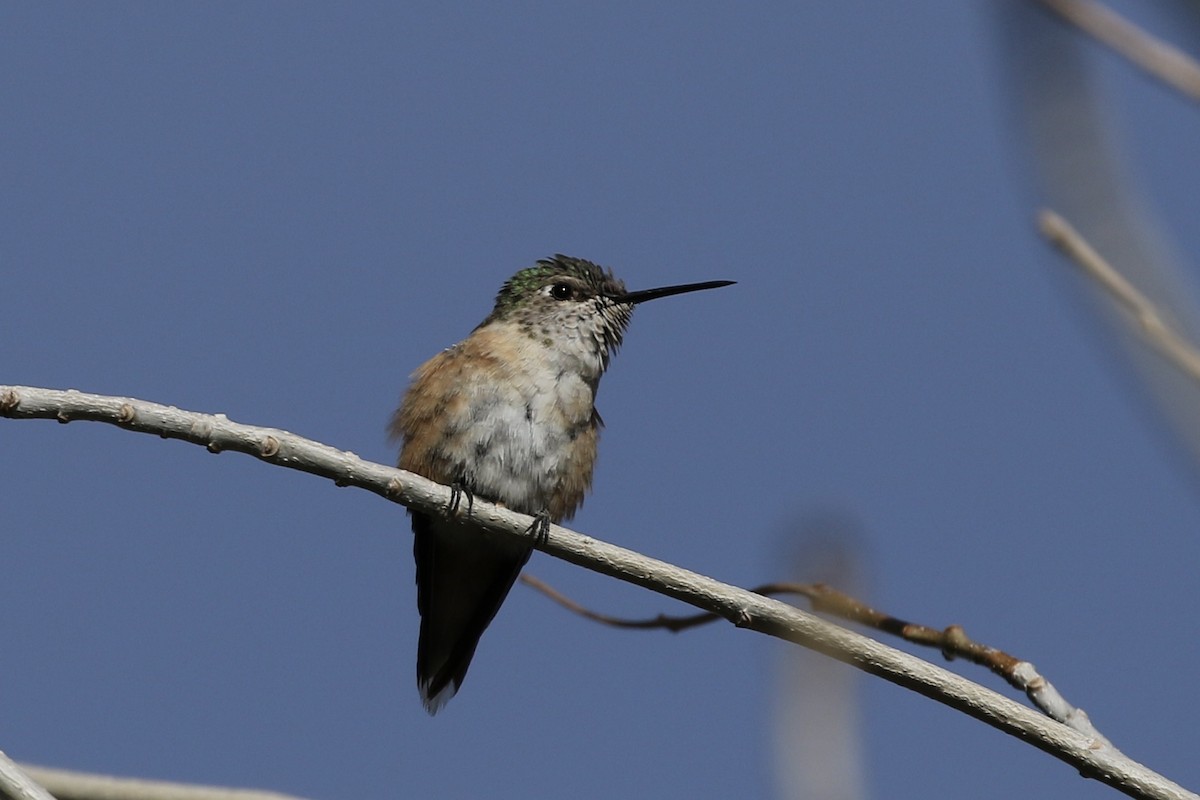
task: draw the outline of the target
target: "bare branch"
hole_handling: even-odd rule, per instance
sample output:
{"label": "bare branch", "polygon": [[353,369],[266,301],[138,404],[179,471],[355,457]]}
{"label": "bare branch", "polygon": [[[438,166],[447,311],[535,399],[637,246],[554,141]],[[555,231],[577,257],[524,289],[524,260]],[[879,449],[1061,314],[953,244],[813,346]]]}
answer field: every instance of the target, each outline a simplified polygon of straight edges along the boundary
{"label": "bare branch", "polygon": [[1200,100],[1200,65],[1187,54],[1147,33],[1112,10],[1093,0],[1039,0],[1042,4],[1096,39],[1102,42],[1144,71],[1193,100]]}
{"label": "bare branch", "polygon": [[[1125,756],[1106,742],[1081,733],[949,671],[782,603],[553,524],[541,540],[528,534],[533,519],[476,498],[472,516],[480,526],[496,534],[522,537],[548,554],[599,573],[643,587],[718,615],[737,625],[808,647],[926,696],[1028,742],[1094,778],[1136,798],[1200,798]],[[342,486],[354,485],[426,513],[443,514],[451,498],[451,489],[411,473],[362,460],[355,455],[276,429],[237,424],[220,415],[202,414],[133,399],[0,384],[0,416],[21,419],[93,420],[140,432],[189,441],[215,452],[230,450],[247,453],[270,463],[325,477]]]}
{"label": "bare branch", "polygon": [[1124,308],[1133,315],[1143,339],[1190,377],[1200,383],[1200,353],[1187,341],[1166,324],[1155,305],[1132,285],[1111,265],[1061,216],[1049,209],[1039,213],[1039,228],[1050,243],[1058,247],[1114,298]]}
{"label": "bare branch", "polygon": [[25,772],[51,791],[57,800],[301,800],[293,796],[269,791],[241,789],[117,777],[26,765],[21,765]]}
{"label": "bare branch", "polygon": [[56,800],[43,787],[39,785],[20,767],[10,759],[4,753],[0,751],[0,800]]}
{"label": "bare branch", "polygon": [[[1028,696],[1035,705],[1050,717],[1106,745],[1111,745],[1094,726],[1086,713],[1068,703],[1052,684],[1037,672],[1033,664],[972,640],[961,625],[952,625],[940,630],[891,616],[825,584],[769,583],[750,589],[753,593],[765,596],[792,594],[803,596],[812,602],[814,611],[821,612],[897,636],[908,642],[937,649],[949,660],[962,658],[985,667]],[[721,617],[712,613],[678,616],[662,614],[647,619],[626,619],[596,612],[571,599],[535,576],[522,574],[520,580],[576,614],[605,625],[629,629],[663,629],[674,633],[713,622]]]}

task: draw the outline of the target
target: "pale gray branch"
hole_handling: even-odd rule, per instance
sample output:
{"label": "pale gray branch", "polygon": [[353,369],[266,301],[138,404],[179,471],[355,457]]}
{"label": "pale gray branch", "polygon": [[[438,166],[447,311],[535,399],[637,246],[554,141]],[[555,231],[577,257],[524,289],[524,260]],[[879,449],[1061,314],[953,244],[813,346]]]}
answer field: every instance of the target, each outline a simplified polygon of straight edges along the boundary
{"label": "pale gray branch", "polygon": [[4,753],[0,751],[0,800],[56,800],[44,788],[37,783],[20,767],[10,759]]}
{"label": "pale gray branch", "polygon": [[[949,671],[783,603],[558,526],[551,526],[547,538],[536,545],[544,552],[577,565],[648,589],[720,615],[736,625],[803,645],[948,705],[1033,745],[1130,796],[1144,798],[1200,798],[1125,756],[1104,740],[1084,734]],[[103,421],[130,430],[189,441],[215,452],[232,450],[253,455],[264,461],[328,478],[340,485],[354,485],[425,513],[442,514],[450,501],[450,489],[405,471],[361,460],[358,456],[281,430],[233,423],[222,415],[202,414],[133,399],[18,386],[0,386],[0,417]],[[482,527],[499,534],[527,537],[533,519],[476,499],[472,516]]]}
{"label": "pale gray branch", "polygon": [[241,789],[117,777],[26,765],[22,765],[24,771],[52,793],[56,800],[302,800],[293,796],[269,791]]}

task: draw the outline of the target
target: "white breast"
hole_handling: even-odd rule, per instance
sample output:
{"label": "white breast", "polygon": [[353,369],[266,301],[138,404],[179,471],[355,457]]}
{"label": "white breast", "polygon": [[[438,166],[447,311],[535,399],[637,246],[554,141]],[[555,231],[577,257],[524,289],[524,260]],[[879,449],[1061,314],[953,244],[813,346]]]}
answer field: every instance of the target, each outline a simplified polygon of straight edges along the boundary
{"label": "white breast", "polygon": [[465,455],[470,480],[479,494],[526,513],[536,513],[549,506],[549,497],[559,483],[577,434],[592,424],[595,391],[603,366],[599,356],[584,340],[571,338],[551,348],[525,336],[507,340],[518,343],[504,360],[509,373],[497,381],[495,375],[479,375],[466,381],[462,389],[466,396],[466,419],[459,421],[462,436],[457,445],[467,448]]}

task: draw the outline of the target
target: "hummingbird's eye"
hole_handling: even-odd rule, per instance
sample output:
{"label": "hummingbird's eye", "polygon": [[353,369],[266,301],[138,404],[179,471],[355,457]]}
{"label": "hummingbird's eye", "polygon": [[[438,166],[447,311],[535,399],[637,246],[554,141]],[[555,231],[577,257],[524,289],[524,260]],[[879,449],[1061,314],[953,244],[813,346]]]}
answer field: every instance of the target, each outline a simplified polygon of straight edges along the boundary
{"label": "hummingbird's eye", "polygon": [[557,300],[566,300],[571,298],[574,293],[572,288],[569,284],[563,283],[555,283],[550,288],[550,296]]}

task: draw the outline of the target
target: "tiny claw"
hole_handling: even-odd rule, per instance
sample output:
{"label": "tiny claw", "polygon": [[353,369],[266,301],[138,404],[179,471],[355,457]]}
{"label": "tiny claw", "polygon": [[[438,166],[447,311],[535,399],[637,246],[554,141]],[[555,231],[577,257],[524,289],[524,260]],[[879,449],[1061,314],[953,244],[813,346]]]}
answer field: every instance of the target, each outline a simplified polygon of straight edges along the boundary
{"label": "tiny claw", "polygon": [[467,509],[466,514],[469,518],[473,511],[473,493],[463,479],[457,479],[451,485],[451,496],[447,508],[448,515],[454,516],[458,515],[461,503],[461,499],[465,496],[467,501]]}
{"label": "tiny claw", "polygon": [[534,547],[540,547],[546,545],[548,541],[549,531],[551,520],[548,512],[544,509],[534,515],[534,521],[526,532],[532,536],[534,540]]}

